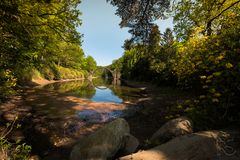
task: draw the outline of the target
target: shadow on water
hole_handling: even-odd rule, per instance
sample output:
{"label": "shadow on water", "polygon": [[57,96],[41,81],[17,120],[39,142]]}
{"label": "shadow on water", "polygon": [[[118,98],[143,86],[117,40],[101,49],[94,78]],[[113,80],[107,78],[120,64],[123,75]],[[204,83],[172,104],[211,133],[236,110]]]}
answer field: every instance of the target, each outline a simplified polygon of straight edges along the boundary
{"label": "shadow on water", "polygon": [[31,106],[33,111],[32,118],[27,122],[25,134],[28,140],[33,147],[33,151],[41,156],[41,157],[52,156],[59,160],[68,158],[71,147],[75,144],[78,139],[93,132],[107,122],[119,117],[125,117],[134,115],[138,111],[140,107],[134,104],[141,95],[138,89],[124,86],[112,85],[111,83],[107,83],[102,80],[95,79],[93,82],[85,81],[76,81],[56,83],[47,85],[40,88],[26,90],[24,96],[26,105]]}

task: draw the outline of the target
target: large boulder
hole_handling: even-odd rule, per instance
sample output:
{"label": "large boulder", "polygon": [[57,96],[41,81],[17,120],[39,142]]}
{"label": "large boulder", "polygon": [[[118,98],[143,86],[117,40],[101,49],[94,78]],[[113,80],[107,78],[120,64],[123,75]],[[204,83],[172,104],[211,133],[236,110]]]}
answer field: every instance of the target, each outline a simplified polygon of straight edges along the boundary
{"label": "large boulder", "polygon": [[140,144],[138,139],[135,137],[129,134],[130,135],[126,135],[124,138],[123,145],[118,154],[117,157],[127,155],[133,153],[137,150],[137,148],[139,145]]}
{"label": "large boulder", "polygon": [[71,152],[70,159],[73,160],[78,160],[82,159],[87,160],[105,160],[114,157],[117,152],[121,149],[125,148],[127,140],[126,137],[128,137],[130,133],[129,125],[128,124],[124,119],[120,118],[113,121],[97,131],[89,136],[84,138],[80,140],[78,144],[74,146]]}
{"label": "large boulder", "polygon": [[164,124],[160,129],[156,131],[150,139],[151,143],[152,142],[162,143],[167,141],[175,137],[176,137],[187,134],[191,134],[193,131],[193,125],[191,120],[185,117],[178,117],[180,118],[173,119]]}
{"label": "large boulder", "polygon": [[227,149],[226,143],[223,143],[229,138],[226,133],[218,131],[203,131],[205,132],[201,132],[183,136],[177,137],[166,143],[145,151],[140,151],[134,154],[119,158],[121,159],[119,160],[191,160],[209,160],[220,159],[221,154],[223,149]]}

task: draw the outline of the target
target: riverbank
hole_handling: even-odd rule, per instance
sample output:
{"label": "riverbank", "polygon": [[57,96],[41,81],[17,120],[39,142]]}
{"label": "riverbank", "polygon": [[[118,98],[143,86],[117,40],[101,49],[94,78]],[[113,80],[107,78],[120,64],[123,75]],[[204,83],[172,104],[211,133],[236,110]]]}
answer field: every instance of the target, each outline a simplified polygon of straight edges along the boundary
{"label": "riverbank", "polygon": [[60,82],[66,82],[80,80],[85,80],[85,78],[77,78],[73,79],[66,79],[54,80],[40,79],[33,79],[28,83],[33,85],[36,86],[41,86],[53,83]]}
{"label": "riverbank", "polygon": [[143,148],[146,142],[147,143],[149,137],[151,137],[153,133],[165,123],[169,120],[176,117],[184,115],[177,110],[176,109],[177,105],[185,100],[190,99],[194,97],[194,93],[190,93],[176,88],[164,86],[157,86],[149,83],[130,81],[125,81],[126,85],[133,87],[140,88],[145,95],[144,98],[139,99],[138,104],[144,106],[142,110],[132,117],[126,118],[130,126],[131,130],[131,134],[138,138],[140,141]]}
{"label": "riverbank", "polygon": [[[105,112],[120,110],[124,109],[130,105],[129,103],[119,104],[103,102],[92,102],[89,100],[77,98],[73,96],[54,92],[55,91],[48,91],[41,89],[34,89],[30,87],[22,89],[15,101],[14,98],[1,106],[2,116],[5,122],[13,120],[15,116],[19,116],[19,117],[23,123],[23,130],[18,131],[18,137],[22,137],[23,141],[25,138],[27,142],[33,146],[33,153],[40,155],[43,157],[52,157],[59,160],[68,158],[71,149],[75,142],[81,137],[83,137],[93,132],[104,125],[104,123],[84,126],[75,115],[76,111],[78,112],[82,110],[95,110],[98,112],[107,111]],[[138,111],[131,117],[126,117],[131,129],[131,133],[140,140],[141,146],[142,149],[147,140],[162,124],[176,115],[172,111],[176,103],[182,101],[187,98],[189,98],[188,93],[183,92],[171,87],[158,87],[147,83],[131,82],[126,83],[132,87],[140,89],[142,96],[138,98],[137,105],[143,109]],[[57,81],[45,81],[38,81],[38,83],[42,85],[57,82]]]}

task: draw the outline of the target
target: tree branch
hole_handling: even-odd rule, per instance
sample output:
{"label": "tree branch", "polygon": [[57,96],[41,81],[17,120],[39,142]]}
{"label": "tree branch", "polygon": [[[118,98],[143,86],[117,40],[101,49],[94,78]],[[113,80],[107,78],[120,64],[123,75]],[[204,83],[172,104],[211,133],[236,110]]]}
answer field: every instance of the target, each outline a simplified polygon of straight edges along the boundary
{"label": "tree branch", "polygon": [[223,10],[218,14],[214,17],[209,20],[209,21],[213,21],[214,20],[220,16],[226,11],[235,5],[240,2],[240,0],[239,0],[235,2]]}
{"label": "tree branch", "polygon": [[52,25],[47,25],[48,27],[56,32],[63,41],[68,42],[72,42],[70,41],[65,39],[61,34],[56,28],[51,26]]}
{"label": "tree branch", "polygon": [[[211,35],[212,30],[211,29],[211,25],[213,21],[219,17],[226,11],[235,5],[240,2],[240,0],[237,1],[233,3],[229,6],[223,10],[215,16],[208,21],[207,24],[205,31],[207,31],[207,35]],[[223,4],[225,1],[225,0],[221,3]]]}

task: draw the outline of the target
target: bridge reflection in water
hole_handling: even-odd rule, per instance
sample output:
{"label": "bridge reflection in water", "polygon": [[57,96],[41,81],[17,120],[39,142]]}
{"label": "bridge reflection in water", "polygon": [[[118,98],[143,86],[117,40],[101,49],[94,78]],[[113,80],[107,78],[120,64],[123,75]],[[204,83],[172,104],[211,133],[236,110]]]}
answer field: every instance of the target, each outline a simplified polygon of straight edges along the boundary
{"label": "bridge reflection in water", "polygon": [[121,103],[124,101],[136,101],[140,96],[141,98],[140,90],[136,88],[132,88],[127,86],[122,85],[120,79],[108,79],[98,78],[94,78],[91,80],[82,80],[66,82],[61,82],[57,83],[49,84],[43,87],[43,89],[51,90],[54,91],[70,95],[77,96],[77,97],[87,99],[98,102],[108,102]]}

